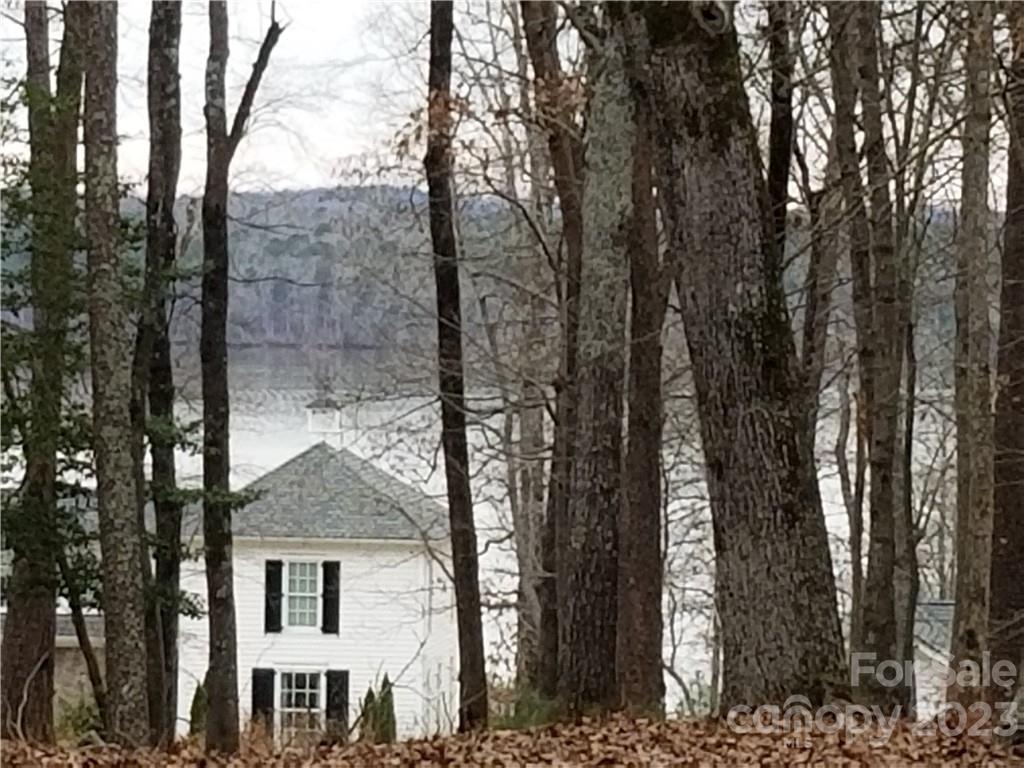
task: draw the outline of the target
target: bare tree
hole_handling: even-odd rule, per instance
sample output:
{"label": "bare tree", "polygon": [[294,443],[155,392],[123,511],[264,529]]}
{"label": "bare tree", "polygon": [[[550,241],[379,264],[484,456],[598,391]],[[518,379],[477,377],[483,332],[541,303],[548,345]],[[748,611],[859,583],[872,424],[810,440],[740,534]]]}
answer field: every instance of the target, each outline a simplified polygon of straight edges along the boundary
{"label": "bare tree", "polygon": [[[957,447],[957,502],[956,597],[952,642],[954,660],[980,663],[987,646],[988,601],[992,537],[993,473],[990,367],[991,337],[987,275],[989,255],[988,229],[989,225],[988,191],[991,59],[993,47],[993,8],[989,2],[969,4],[966,59],[965,119],[962,138],[963,155],[961,215],[957,241],[957,277],[955,295],[957,335],[955,348]],[[966,705],[978,699],[982,691],[952,684],[947,696]]]}
{"label": "bare tree", "polygon": [[131,346],[128,335],[129,313],[121,278],[117,160],[117,2],[88,4],[88,41],[85,68],[85,102],[86,220],[88,243],[88,281],[94,441],[103,578],[108,696],[108,732],[115,742],[138,746],[148,740],[145,622],[145,598],[140,564],[143,552],[135,500],[135,479],[131,448]]}
{"label": "bare tree", "polygon": [[558,51],[556,4],[547,2],[525,1],[521,4],[524,33],[533,70],[537,117],[546,131],[555,187],[558,195],[565,255],[559,265],[563,341],[554,419],[555,425],[545,518],[541,539],[541,567],[544,574],[539,595],[541,606],[539,691],[552,699],[557,691],[559,646],[557,565],[566,543],[570,481],[575,444],[576,402],[575,390],[579,320],[578,311],[583,245],[583,224],[581,204],[583,179],[582,146],[574,118],[574,106],[565,83]]}
{"label": "bare tree", "polygon": [[1024,689],[1021,683],[1024,657],[1024,591],[1019,587],[1024,581],[1024,517],[1021,513],[1020,496],[1024,481],[1024,11],[1019,4],[1005,4],[1011,25],[1012,58],[1007,73],[1006,89],[1007,125],[1010,143],[1007,173],[1006,212],[1002,257],[1002,280],[997,358],[994,440],[994,503],[989,620],[988,630],[990,647],[994,658],[1008,660],[1017,670],[1015,686],[994,692],[998,699],[1009,700]]}
{"label": "bare tree", "polygon": [[442,415],[442,442],[444,450],[460,653],[460,683],[459,728],[463,731],[486,727],[488,711],[479,587],[477,544],[470,487],[466,434],[460,286],[451,183],[452,150],[451,43],[454,23],[452,2],[431,2],[428,124],[427,151],[424,161],[429,193],[431,238],[433,244],[438,324],[438,368]]}
{"label": "bare tree", "polygon": [[678,251],[683,289],[681,303],[698,404],[716,547],[716,602],[721,625],[723,690],[720,705],[725,710],[740,702],[782,702],[792,693],[823,701],[827,686],[844,679],[843,650],[831,561],[812,451],[805,428],[793,342],[782,287],[782,262],[741,72],[736,32],[727,13],[717,3],[645,5],[652,56],[652,79],[658,140],[658,178],[671,249]]}
{"label": "bare tree", "polygon": [[206,95],[207,169],[202,210],[203,253],[201,349],[204,439],[203,444],[203,532],[209,620],[209,664],[206,682],[209,710],[206,725],[206,749],[229,754],[239,750],[239,729],[235,606],[233,587],[229,434],[229,407],[227,353],[228,275],[229,259],[227,211],[230,163],[245,132],[258,87],[282,30],[273,15],[229,131],[227,118],[225,78],[228,55],[228,27],[227,4],[222,0],[211,0],[209,7],[210,43],[205,85]]}
{"label": "bare tree", "polygon": [[620,24],[606,25],[599,48],[589,51],[590,94],[587,109],[588,142],[587,169],[582,198],[584,259],[581,273],[579,303],[579,342],[576,373],[577,425],[565,549],[561,551],[558,566],[559,618],[559,697],[571,713],[579,715],[593,708],[608,710],[619,704],[615,663],[617,638],[618,528],[623,496],[622,478],[623,438],[622,434],[629,234],[632,223],[632,157],[636,133],[633,104],[625,72],[624,32]]}
{"label": "bare tree", "polygon": [[29,0],[24,6],[28,69],[26,81],[30,142],[29,181],[32,197],[32,254],[30,280],[33,309],[33,351],[30,402],[31,411],[25,443],[26,474],[16,511],[4,523],[14,555],[9,605],[3,632],[3,669],[0,687],[0,733],[49,742],[53,737],[52,710],[57,573],[55,556],[60,547],[57,530],[57,450],[65,376],[64,356],[73,285],[72,254],[75,245],[77,132],[81,105],[82,71],[82,8],[67,9],[54,99],[50,82],[48,12],[44,2]]}
{"label": "bare tree", "polygon": [[[870,404],[873,400],[872,294],[870,240],[863,185],[855,139],[858,84],[855,76],[858,56],[854,25],[856,7],[851,3],[836,3],[829,6],[830,67],[835,107],[834,127],[837,162],[839,166],[845,216],[849,224],[850,259],[858,367],[857,422],[857,472],[855,486],[848,505],[851,522],[851,557],[855,559],[854,574],[861,572],[861,536],[863,521],[864,474],[860,471],[870,440]],[[859,650],[862,646],[863,624],[862,589],[856,589],[851,619],[850,650]]]}
{"label": "bare tree", "polygon": [[181,3],[159,0],[153,3],[150,20],[147,91],[150,132],[150,151],[147,200],[146,281],[141,327],[136,349],[137,395],[140,399],[148,395],[151,423],[156,427],[149,430],[152,460],[152,494],[157,532],[155,604],[161,636],[156,644],[163,656],[162,686],[159,692],[159,720],[150,719],[158,741],[169,742],[174,739],[177,708],[177,660],[181,534],[181,507],[174,495],[177,491],[174,461],[173,419],[174,387],[168,326],[169,273],[175,262],[177,231],[173,212],[181,160],[181,102],[178,65],[181,29]]}
{"label": "bare tree", "polygon": [[[635,132],[632,162],[632,219],[628,252],[631,294],[629,332],[627,442],[624,469],[624,499],[619,525],[618,626],[624,629],[617,634],[617,660],[621,705],[639,712],[659,712],[664,707],[663,639],[662,460],[664,408],[662,387],[663,329],[668,300],[675,275],[672,262],[660,262],[656,210],[653,192],[654,138],[649,94],[644,85],[649,80],[649,53],[639,34],[636,43],[627,50],[626,70],[634,103]],[[635,26],[638,20],[630,16],[629,22]]]}
{"label": "bare tree", "polygon": [[[878,42],[880,34],[880,8],[873,4],[857,5],[854,13],[860,57],[859,68],[870,205],[871,260],[873,265],[871,314],[873,322],[871,335],[872,395],[867,408],[869,419],[870,515],[868,561],[863,608],[864,650],[876,653],[879,659],[900,659],[897,634],[895,594],[893,583],[896,560],[896,532],[897,496],[894,478],[905,338],[900,300],[901,267],[893,238],[892,207],[889,191],[890,174],[882,123],[882,108],[879,84]],[[868,686],[892,703],[908,707],[911,687],[905,679],[900,685],[884,689],[879,686]]]}

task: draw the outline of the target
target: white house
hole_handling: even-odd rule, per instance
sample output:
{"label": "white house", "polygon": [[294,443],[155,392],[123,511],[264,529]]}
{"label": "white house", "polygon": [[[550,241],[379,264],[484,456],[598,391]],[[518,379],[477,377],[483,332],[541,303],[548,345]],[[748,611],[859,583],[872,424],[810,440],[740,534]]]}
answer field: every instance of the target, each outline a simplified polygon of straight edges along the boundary
{"label": "white house", "polygon": [[[445,510],[426,496],[350,452],[320,442],[248,485],[260,498],[233,514],[234,580],[237,625],[239,703],[243,724],[258,716],[271,723],[284,742],[338,723],[352,726],[358,715],[358,705],[370,685],[377,691],[385,673],[392,682],[399,737],[450,731],[457,720],[457,645],[453,589],[445,571],[447,526]],[[206,618],[181,620],[179,654],[179,730],[187,730],[191,701],[207,669],[208,625]],[[182,588],[205,598],[205,577],[201,560],[183,565]]]}

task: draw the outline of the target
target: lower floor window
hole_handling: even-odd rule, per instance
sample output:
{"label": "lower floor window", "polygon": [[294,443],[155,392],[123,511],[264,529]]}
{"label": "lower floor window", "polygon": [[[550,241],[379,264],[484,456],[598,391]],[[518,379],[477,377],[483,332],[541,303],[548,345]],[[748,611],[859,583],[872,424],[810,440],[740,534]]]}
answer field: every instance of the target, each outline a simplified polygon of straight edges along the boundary
{"label": "lower floor window", "polygon": [[280,697],[281,726],[285,741],[295,741],[318,734],[322,729],[322,702],[320,674],[313,672],[283,672],[281,676]]}

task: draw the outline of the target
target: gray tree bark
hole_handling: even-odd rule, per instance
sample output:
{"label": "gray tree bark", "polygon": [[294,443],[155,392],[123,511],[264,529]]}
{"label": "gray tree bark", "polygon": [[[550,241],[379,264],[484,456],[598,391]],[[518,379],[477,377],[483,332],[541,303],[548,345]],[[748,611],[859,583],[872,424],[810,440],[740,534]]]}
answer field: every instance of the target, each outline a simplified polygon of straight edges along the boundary
{"label": "gray tree bark", "polygon": [[202,210],[203,252],[201,351],[204,437],[203,450],[203,530],[209,625],[209,658],[206,682],[209,710],[206,722],[206,747],[207,751],[234,754],[239,748],[239,725],[236,621],[233,582],[230,477],[227,327],[229,246],[227,214],[230,162],[244,134],[258,86],[283,28],[272,18],[229,132],[228,128],[225,80],[228,55],[228,22],[226,1],[214,0],[209,4],[210,45],[205,78],[206,101],[207,167]]}
{"label": "gray tree bark", "polygon": [[625,72],[625,43],[621,24],[611,24],[599,49],[589,52],[590,99],[587,108],[587,167],[582,199],[583,251],[579,301],[579,340],[576,376],[577,411],[576,440],[569,499],[567,541],[558,563],[559,625],[559,697],[569,713],[578,716],[590,710],[609,710],[618,705],[616,665],[618,578],[618,525],[623,503],[623,438],[622,433],[629,245],[632,222],[632,157],[635,138],[634,109]]}
{"label": "gray tree bark", "polygon": [[[990,216],[988,203],[991,61],[993,50],[993,7],[988,1],[967,5],[967,28],[965,118],[962,137],[963,157],[960,227],[957,234],[957,278],[955,290],[956,325],[955,366],[957,442],[956,594],[952,641],[954,662],[972,661],[980,665],[983,653],[988,650],[989,589],[993,522],[993,444],[990,377],[991,331],[989,319],[990,299],[987,278],[990,249],[988,235]],[[946,696],[967,706],[983,695],[981,688],[962,687],[953,683]]]}
{"label": "gray tree bark", "polygon": [[772,212],[741,74],[736,31],[717,3],[648,5],[644,6],[653,53],[652,91],[655,99],[662,205],[670,231],[669,248],[677,250],[681,265],[682,309],[698,404],[716,548],[716,603],[722,631],[722,712],[740,703],[784,702],[790,695],[806,695],[813,703],[825,700],[828,687],[846,679],[833,573],[811,446],[807,439],[801,397],[803,392],[782,287],[782,255],[775,239]]}
{"label": "gray tree bark", "polygon": [[131,446],[131,349],[127,300],[123,292],[119,247],[119,194],[117,170],[117,2],[89,3],[85,90],[86,222],[88,242],[88,282],[94,442],[102,566],[108,688],[108,738],[117,743],[135,746],[148,741],[145,623],[145,600],[140,562],[144,553],[136,513],[135,480]]}
{"label": "gray tree bark", "polygon": [[554,431],[544,523],[540,538],[542,579],[538,593],[541,609],[539,640],[541,665],[538,674],[538,690],[546,698],[555,698],[558,689],[559,623],[557,565],[566,547],[568,504],[575,440],[576,416],[576,362],[579,321],[578,308],[583,242],[583,225],[581,207],[583,173],[581,145],[574,121],[574,107],[565,90],[557,42],[557,7],[549,2],[523,1],[521,5],[524,34],[534,74],[534,87],[537,118],[548,135],[548,146],[560,210],[565,254],[557,281],[562,317],[562,345],[554,422]]}
{"label": "gray tree bark", "polygon": [[[896,603],[894,580],[896,565],[896,518],[901,501],[897,498],[895,478],[904,346],[900,284],[902,267],[893,239],[892,206],[889,191],[890,174],[882,123],[878,62],[878,37],[880,33],[880,8],[873,3],[856,6],[857,38],[861,54],[859,70],[871,206],[869,216],[873,268],[872,397],[868,412],[871,421],[869,445],[870,482],[869,487],[870,518],[868,556],[863,613],[863,650],[877,654],[878,660],[902,661],[897,635],[897,616],[902,610]],[[869,679],[868,690],[881,701],[908,709],[912,689],[908,680],[889,688],[875,685],[876,676]]]}
{"label": "gray tree bark", "polygon": [[[160,636],[148,644],[162,655],[161,674],[150,672],[151,722],[155,742],[168,743],[174,739],[177,708],[177,659],[181,534],[181,509],[175,497],[174,442],[166,437],[173,420],[174,387],[167,330],[169,271],[175,262],[177,232],[174,209],[181,158],[181,104],[178,61],[181,30],[181,4],[160,0],[152,4],[150,23],[147,88],[150,132],[150,152],[147,200],[146,281],[140,330],[136,350],[136,409],[144,420],[145,400],[148,396],[150,419],[158,424],[150,433],[152,461],[151,488],[156,520],[156,581],[153,598],[155,618],[151,628],[160,630]],[[135,424],[140,442],[145,424]],[[150,654],[151,671],[155,660]],[[142,488],[143,509],[146,494]],[[142,476],[141,460],[137,472]]]}
{"label": "gray tree bark", "polygon": [[61,401],[64,385],[64,353],[73,286],[72,253],[76,237],[76,150],[81,101],[81,10],[77,8],[66,13],[55,100],[50,86],[48,21],[45,3],[31,0],[24,6],[28,69],[26,81],[30,140],[29,181],[32,198],[30,287],[33,307],[32,376],[29,403],[30,411],[24,448],[26,464],[25,482],[17,503],[8,508],[4,528],[14,555],[7,619],[4,628],[0,682],[0,732],[5,738],[20,737],[46,742],[53,740],[53,675],[57,574],[55,554],[60,548],[56,523],[57,442],[61,423]]}
{"label": "gray tree bark", "polygon": [[427,152],[424,161],[429,193],[429,208],[438,318],[438,364],[443,443],[457,614],[460,669],[459,729],[465,731],[487,727],[488,701],[479,588],[477,543],[469,478],[468,448],[466,436],[461,308],[458,259],[454,225],[454,204],[451,185],[452,164],[451,47],[454,26],[452,2],[431,2],[428,123]]}

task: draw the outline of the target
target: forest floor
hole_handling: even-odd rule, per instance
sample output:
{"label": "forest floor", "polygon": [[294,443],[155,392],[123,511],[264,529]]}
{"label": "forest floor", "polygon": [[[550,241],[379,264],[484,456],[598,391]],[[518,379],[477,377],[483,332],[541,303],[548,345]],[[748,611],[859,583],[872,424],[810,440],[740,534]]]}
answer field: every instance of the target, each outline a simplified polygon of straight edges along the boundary
{"label": "forest floor", "polygon": [[33,747],[25,744],[3,743],[0,761],[5,766],[74,766],[78,768],[147,768],[158,765],[250,768],[258,766],[342,768],[376,766],[678,766],[806,765],[811,766],[1024,766],[1024,754],[1014,754],[982,737],[942,735],[937,729],[903,724],[887,735],[881,731],[829,734],[794,731],[772,734],[736,733],[720,721],[698,720],[651,721],[616,719],[599,724],[557,725],[525,730],[503,730],[382,745],[362,743],[314,751],[273,752],[250,743],[240,756],[230,759],[204,757],[195,745],[180,745],[170,752],[130,751],[98,746],[66,749]]}

